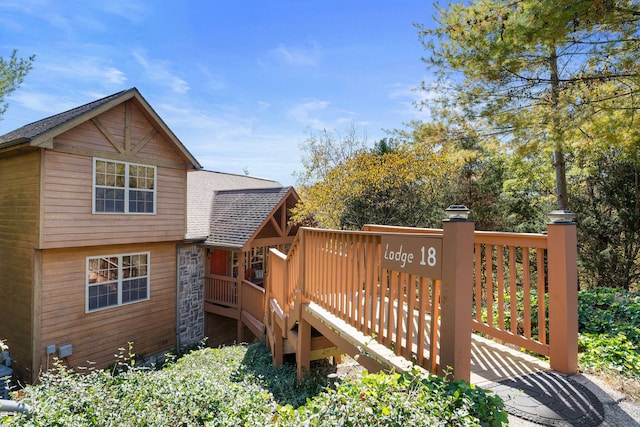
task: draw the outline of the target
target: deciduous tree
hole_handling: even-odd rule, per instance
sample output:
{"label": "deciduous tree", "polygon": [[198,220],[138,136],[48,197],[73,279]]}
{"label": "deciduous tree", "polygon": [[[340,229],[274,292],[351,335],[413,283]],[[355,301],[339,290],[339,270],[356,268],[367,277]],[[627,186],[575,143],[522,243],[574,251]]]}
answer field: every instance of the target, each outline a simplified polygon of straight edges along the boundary
{"label": "deciduous tree", "polygon": [[[444,208],[455,201],[444,201],[448,193],[444,190],[462,160],[444,138],[445,134],[438,127],[417,123],[408,130],[397,135],[397,139],[378,143],[374,149],[360,149],[325,171],[318,181],[301,188],[301,201],[293,211],[296,220],[303,221],[313,217],[321,227],[357,229],[367,222],[389,225],[417,226],[438,225]],[[438,224],[433,224],[436,216]]]}
{"label": "deciduous tree", "polygon": [[23,82],[24,78],[31,69],[35,56],[32,56],[26,59],[17,57],[17,52],[15,49],[7,60],[6,58],[0,57],[0,120],[8,107],[5,97],[18,88],[21,83]]}

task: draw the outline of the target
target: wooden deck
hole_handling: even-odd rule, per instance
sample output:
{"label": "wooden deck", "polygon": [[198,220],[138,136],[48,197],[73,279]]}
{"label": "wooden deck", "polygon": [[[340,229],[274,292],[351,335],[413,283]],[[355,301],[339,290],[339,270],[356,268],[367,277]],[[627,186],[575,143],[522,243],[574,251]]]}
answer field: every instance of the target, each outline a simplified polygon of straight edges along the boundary
{"label": "wooden deck", "polygon": [[498,383],[507,379],[519,377],[542,371],[546,371],[551,369],[549,363],[533,356],[515,349],[514,348],[482,337],[474,333],[472,339],[471,362],[471,371],[470,382],[481,386],[488,383]]}
{"label": "wooden deck", "polygon": [[[452,372],[454,377],[469,380],[506,378],[510,375],[551,368],[563,373],[574,373],[577,366],[577,286],[575,270],[575,224],[550,225],[547,234],[484,233],[474,231],[472,222],[452,221],[441,230],[411,229],[370,226],[362,232],[334,231],[302,228],[287,256],[273,249],[270,255],[266,290],[265,328],[275,364],[282,363],[284,351],[295,351],[300,377],[311,361],[312,331],[318,331],[340,350],[355,357],[370,370],[385,369],[405,370],[416,365],[435,373]],[[516,357],[519,353],[471,336],[474,329],[489,338],[551,358],[549,366],[525,355]]]}
{"label": "wooden deck", "polygon": [[[323,330],[327,333],[329,341],[336,342],[341,350],[352,355],[358,355],[358,363],[370,370],[393,370],[399,372],[415,368],[416,357],[406,358],[395,354],[393,350],[364,335],[359,331],[312,302],[305,307],[305,316],[314,328]],[[470,382],[479,385],[491,383],[498,383],[507,379],[519,377],[542,371],[551,370],[548,362],[542,359],[523,352],[511,345],[506,345],[483,337],[474,333],[471,337],[471,367]],[[417,330],[420,314],[416,311],[412,321]],[[426,370],[431,370],[430,361],[422,367]],[[432,348],[427,337],[424,348]],[[428,324],[431,316],[427,313],[426,320]],[[417,350],[417,343],[412,349]],[[438,357],[434,363],[439,364]],[[334,332],[326,332],[327,328]],[[407,341],[405,336],[402,341]]]}

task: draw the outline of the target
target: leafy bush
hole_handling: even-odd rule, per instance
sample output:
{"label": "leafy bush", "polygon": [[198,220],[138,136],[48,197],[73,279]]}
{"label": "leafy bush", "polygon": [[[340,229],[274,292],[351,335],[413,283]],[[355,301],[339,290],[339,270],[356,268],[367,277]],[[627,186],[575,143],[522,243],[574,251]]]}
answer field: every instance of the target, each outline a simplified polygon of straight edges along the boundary
{"label": "leafy bush", "polygon": [[611,335],[625,334],[630,341],[636,346],[640,346],[640,292],[634,292],[610,288],[599,288],[579,292],[579,328],[581,333],[605,333]]}
{"label": "leafy bush", "polygon": [[290,406],[280,407],[276,420],[278,424],[289,425],[328,426],[405,426],[409,425],[442,426],[474,426],[479,425],[500,426],[508,422],[503,403],[499,397],[488,395],[485,391],[462,381],[449,381],[436,376],[422,377],[416,373],[410,375],[406,374],[367,374],[356,380],[347,380],[341,383],[336,383],[336,389],[329,389],[296,410]]}
{"label": "leafy bush", "polygon": [[328,379],[319,369],[301,384],[297,384],[295,366],[272,368],[270,355],[261,343],[253,345],[196,350],[158,371],[142,368],[108,371],[90,371],[81,375],[59,366],[57,372],[43,374],[41,385],[27,387],[15,396],[35,409],[31,415],[0,415],[0,424],[10,426],[207,426],[269,425],[296,426],[303,421],[311,426],[318,413],[329,414],[321,420],[323,425],[351,425],[347,420],[354,420],[356,425],[404,425],[408,423],[435,425],[500,425],[507,420],[501,400],[463,382],[450,382],[434,377],[412,379],[406,375],[370,375],[336,382],[327,387]]}
{"label": "leafy bush", "polygon": [[623,334],[614,335],[600,334],[592,334],[588,333],[579,335],[579,347],[585,351],[579,356],[580,366],[584,369],[594,371],[602,371],[611,373],[615,372],[630,377],[637,377],[640,381],[640,353],[638,348]]}
{"label": "leafy bush", "polygon": [[579,344],[580,349],[579,362],[581,369],[589,371],[603,371],[607,373],[615,373],[626,377],[640,378],[640,293],[608,288],[599,288],[591,290],[581,291],[578,298]]}
{"label": "leafy bush", "polygon": [[198,350],[159,371],[136,368],[128,369],[116,374],[102,370],[81,374],[59,367],[56,373],[43,374],[41,385],[26,387],[20,398],[35,409],[30,419],[23,416],[8,417],[3,421],[9,425],[36,426],[165,426],[217,425],[227,426],[264,424],[278,406],[271,395],[259,382],[248,376],[236,375],[246,351],[245,347],[230,347],[217,350]]}

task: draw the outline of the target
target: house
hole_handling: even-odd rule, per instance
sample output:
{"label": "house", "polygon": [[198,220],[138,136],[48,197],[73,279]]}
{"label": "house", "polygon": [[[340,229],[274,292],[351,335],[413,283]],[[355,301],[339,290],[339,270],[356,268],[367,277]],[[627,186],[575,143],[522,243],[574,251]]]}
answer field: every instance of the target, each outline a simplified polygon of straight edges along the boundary
{"label": "house", "polygon": [[[158,354],[175,347],[179,341],[176,314],[181,312],[177,302],[178,254],[193,242],[185,241],[187,171],[201,169],[200,165],[135,88],[133,88],[22,127],[0,137],[0,336],[10,346],[14,372],[23,380],[32,383],[57,355],[72,367],[85,366],[89,360],[99,368],[113,364],[115,352],[133,342],[133,352],[142,355]],[[197,275],[183,280],[203,281]]]}
{"label": "house", "polygon": [[[184,309],[180,315],[184,320],[179,327],[179,345],[196,342],[202,328],[210,346],[215,346],[250,339],[251,335],[260,337],[264,332],[264,290],[263,283],[266,273],[265,269],[269,248],[274,247],[284,252],[293,241],[299,227],[290,221],[290,211],[300,198],[292,187],[284,187],[278,182],[245,176],[206,171],[191,171],[188,175],[188,222],[186,239],[194,244],[181,249],[187,253],[180,257],[182,267],[191,264],[189,271],[204,273],[203,289],[194,281],[190,285],[185,282],[184,288],[204,292],[203,298],[196,297],[189,298],[189,292],[183,293],[178,306]],[[203,308],[190,306],[193,301],[203,302]],[[197,319],[194,323],[194,313],[202,313],[204,319]]]}

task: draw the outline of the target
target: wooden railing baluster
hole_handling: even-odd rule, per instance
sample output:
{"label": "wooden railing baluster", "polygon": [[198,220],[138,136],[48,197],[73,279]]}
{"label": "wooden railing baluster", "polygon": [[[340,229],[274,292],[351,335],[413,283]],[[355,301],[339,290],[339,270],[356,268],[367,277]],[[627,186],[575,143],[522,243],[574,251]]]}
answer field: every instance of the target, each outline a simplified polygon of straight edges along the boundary
{"label": "wooden railing baluster", "polygon": [[[548,333],[553,336],[551,326],[547,328],[549,305],[546,300],[546,291],[551,285],[547,276],[547,255],[548,237],[543,234],[530,234],[475,232],[472,244],[461,252],[469,255],[474,264],[470,270],[466,294],[450,293],[440,299],[442,280],[405,272],[393,271],[382,267],[382,235],[389,234],[402,237],[418,233],[428,236],[442,236],[442,230],[368,226],[363,232],[321,230],[301,228],[297,239],[284,259],[271,255],[266,294],[281,311],[271,308],[265,315],[267,323],[273,323],[276,317],[287,313],[298,292],[300,301],[310,301],[364,334],[374,336],[378,343],[394,348],[394,352],[435,372],[441,343],[440,318],[444,318],[452,298],[469,298],[468,302],[456,306],[473,308],[475,315],[469,314],[469,322],[474,330],[543,355],[550,355]],[[205,298],[224,300],[232,305],[236,297],[228,287],[222,291],[208,278]],[[291,320],[300,321],[301,310],[298,306]],[[459,320],[447,319],[457,331]],[[280,324],[292,329],[293,324],[281,319]],[[571,248],[572,240],[569,232],[565,246]],[[465,283],[463,276],[455,276],[456,283]],[[537,308],[532,298],[537,293]],[[533,330],[532,316],[538,328]],[[270,348],[280,348],[272,343]],[[562,355],[555,360],[567,357]]]}

